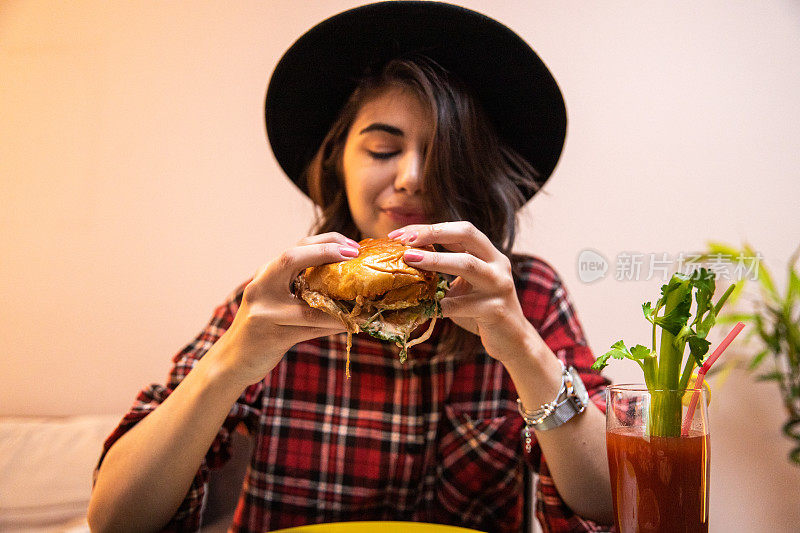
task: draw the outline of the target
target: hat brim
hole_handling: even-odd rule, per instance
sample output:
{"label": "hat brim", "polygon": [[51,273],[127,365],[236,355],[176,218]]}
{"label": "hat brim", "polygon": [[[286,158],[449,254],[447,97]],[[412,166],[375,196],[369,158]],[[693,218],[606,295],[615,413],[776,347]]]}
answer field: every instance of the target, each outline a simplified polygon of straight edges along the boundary
{"label": "hat brim", "polygon": [[[541,186],[552,173],[560,157],[566,134],[566,110],[560,90],[551,73],[534,51],[521,37],[502,24],[475,11],[445,3],[425,1],[387,1],[355,8],[326,19],[301,36],[286,52],[277,64],[267,90],[265,108],[267,136],[278,163],[287,175],[307,195],[304,172],[341,109],[367,68],[396,57],[420,54],[428,57],[456,76],[470,88],[491,119],[500,138],[529,162],[540,174],[538,181]],[[525,191],[529,199],[535,191]]]}

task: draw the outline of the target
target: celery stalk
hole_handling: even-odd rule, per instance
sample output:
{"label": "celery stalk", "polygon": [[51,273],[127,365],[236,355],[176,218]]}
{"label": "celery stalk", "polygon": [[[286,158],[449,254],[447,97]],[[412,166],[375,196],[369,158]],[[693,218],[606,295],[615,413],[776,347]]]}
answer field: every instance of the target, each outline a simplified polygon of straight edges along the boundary
{"label": "celery stalk", "polygon": [[[715,288],[715,275],[711,270],[700,269],[689,276],[678,272],[661,290],[662,295],[654,307],[648,302],[642,306],[645,318],[653,324],[652,349],[638,344],[629,350],[622,340],[615,343],[610,350],[598,358],[592,367],[599,370],[606,366],[611,358],[635,360],[643,370],[646,385],[651,394],[651,402],[648,417],[648,433],[654,436],[680,436],[682,411],[681,400],[690,380],[692,371],[696,365],[701,364],[710,344],[705,338],[715,322],[717,315],[733,289],[729,288],[715,306],[711,302]],[[688,345],[689,351],[684,364],[684,354]],[[657,337],[657,327],[661,328],[660,340]],[[692,314],[693,295],[696,306]]]}

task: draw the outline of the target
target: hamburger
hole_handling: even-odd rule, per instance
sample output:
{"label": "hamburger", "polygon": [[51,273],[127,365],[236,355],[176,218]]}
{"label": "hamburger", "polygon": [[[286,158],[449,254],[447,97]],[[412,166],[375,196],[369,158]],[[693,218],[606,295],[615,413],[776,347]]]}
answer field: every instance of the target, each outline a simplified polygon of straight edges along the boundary
{"label": "hamburger", "polygon": [[[400,362],[405,362],[409,348],[428,339],[441,312],[439,302],[447,289],[447,282],[434,272],[418,269],[403,261],[403,253],[411,247],[387,238],[377,239],[368,238],[361,241],[359,256],[349,260],[308,268],[299,274],[293,284],[293,293],[313,307],[319,309],[339,319],[347,329],[347,376],[349,377],[349,355],[353,334],[364,332],[379,339],[394,342],[400,349]],[[429,328],[416,340],[409,340],[413,331],[431,318]]]}

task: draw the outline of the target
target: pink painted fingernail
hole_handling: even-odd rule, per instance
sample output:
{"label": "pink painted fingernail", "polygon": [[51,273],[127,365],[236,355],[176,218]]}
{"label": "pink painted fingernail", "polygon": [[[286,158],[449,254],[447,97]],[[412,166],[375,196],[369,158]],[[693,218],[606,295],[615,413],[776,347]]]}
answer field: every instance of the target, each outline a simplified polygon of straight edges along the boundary
{"label": "pink painted fingernail", "polygon": [[360,248],[360,244],[352,239],[346,238],[346,240],[347,244],[357,249]]}
{"label": "pink painted fingernail", "polygon": [[404,253],[404,260],[412,262],[417,262],[422,260],[424,256],[422,252],[414,250],[409,250]]}
{"label": "pink painted fingernail", "polygon": [[357,257],[359,253],[357,249],[352,247],[346,246],[340,246],[339,249],[341,255],[347,257]]}
{"label": "pink painted fingernail", "polygon": [[398,229],[391,232],[387,235],[388,238],[393,239],[394,239],[402,235],[403,235],[404,231],[403,229]]}

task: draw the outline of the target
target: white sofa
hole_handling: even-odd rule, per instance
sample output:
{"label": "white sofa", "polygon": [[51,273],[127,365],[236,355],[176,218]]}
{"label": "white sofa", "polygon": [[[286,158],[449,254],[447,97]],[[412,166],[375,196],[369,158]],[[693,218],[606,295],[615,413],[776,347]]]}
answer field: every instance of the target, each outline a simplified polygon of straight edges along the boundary
{"label": "white sofa", "polygon": [[[118,423],[123,415],[99,415],[58,418],[24,417],[0,417],[0,532],[9,533],[87,533],[89,529],[85,519],[92,483],[92,473],[100,454],[103,442]],[[250,439],[236,432],[233,443],[233,458],[223,469],[211,472],[203,533],[225,532],[231,519],[252,446]]]}
{"label": "white sofa", "polygon": [[71,531],[75,533],[89,530],[84,520],[92,482],[92,472],[100,453],[103,441],[120,420],[120,415],[55,418],[0,417],[0,531],[35,533]]}

